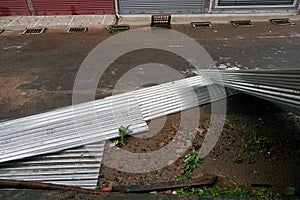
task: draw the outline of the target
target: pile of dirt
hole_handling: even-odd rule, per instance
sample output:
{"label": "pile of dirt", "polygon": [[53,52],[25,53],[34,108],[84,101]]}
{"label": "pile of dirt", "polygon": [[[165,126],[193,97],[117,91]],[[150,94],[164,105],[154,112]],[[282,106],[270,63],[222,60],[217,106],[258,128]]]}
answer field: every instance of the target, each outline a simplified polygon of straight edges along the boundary
{"label": "pile of dirt", "polygon": [[[192,177],[195,178],[212,175],[217,175],[219,178],[215,186],[220,188],[225,187],[234,188],[242,186],[252,189],[256,186],[260,186],[269,187],[269,190],[275,193],[280,193],[284,187],[292,186],[297,188],[300,181],[300,176],[297,172],[299,168],[300,126],[299,117],[290,113],[281,111],[277,106],[256,98],[241,94],[228,98],[227,114],[223,129],[219,139],[216,145],[199,167],[194,170]],[[163,128],[155,135],[149,138],[129,137],[126,141],[126,145],[121,149],[134,153],[147,153],[156,151],[164,147],[173,140],[178,132],[189,134],[194,133],[195,137],[187,151],[183,154],[174,162],[163,168],[146,173],[132,173],[120,171],[113,166],[108,167],[105,163],[107,159],[102,166],[99,177],[99,187],[111,185],[142,184],[175,180],[182,173],[183,157],[189,153],[200,148],[209,128],[211,104],[200,106],[201,116],[198,127],[189,126],[189,123],[182,123],[185,127],[179,126],[182,113],[173,114],[168,116]],[[152,126],[151,130],[155,129],[155,124],[159,124],[163,119],[155,119],[150,122]],[[110,145],[106,144],[106,151]],[[176,154],[176,148],[172,151]]]}

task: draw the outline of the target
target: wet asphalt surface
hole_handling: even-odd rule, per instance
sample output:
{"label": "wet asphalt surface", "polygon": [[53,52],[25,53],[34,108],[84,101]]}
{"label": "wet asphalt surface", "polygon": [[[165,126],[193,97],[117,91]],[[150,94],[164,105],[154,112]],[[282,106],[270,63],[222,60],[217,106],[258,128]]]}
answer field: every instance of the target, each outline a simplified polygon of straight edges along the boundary
{"label": "wet asphalt surface", "polygon": [[[63,30],[53,31],[49,30],[42,35],[21,35],[17,32],[5,32],[0,35],[0,78],[0,88],[1,92],[0,101],[1,114],[0,119],[19,117],[71,104],[72,89],[77,72],[81,64],[91,50],[104,40],[112,36],[103,29],[93,29],[86,33],[68,34]],[[267,23],[260,22],[251,28],[235,28],[228,24],[214,25],[214,29],[194,29],[189,25],[173,25],[172,29],[190,36],[203,46],[218,66],[237,67],[241,69],[280,69],[299,68],[300,59],[299,55],[300,41],[300,22],[293,26],[277,26]],[[119,78],[133,66],[153,61],[165,63],[187,76],[189,65],[169,55],[153,50],[144,50],[122,56],[107,69],[99,82],[96,98],[100,98],[111,94],[114,85]]]}
{"label": "wet asphalt surface", "polygon": [[[21,35],[17,32],[5,32],[0,35],[0,120],[4,120],[29,115],[72,104],[72,91],[76,74],[82,62],[93,48],[106,39],[112,36],[103,29],[92,29],[86,33],[70,34],[64,32],[64,30],[49,30],[42,35]],[[218,66],[227,67],[236,67],[241,70],[248,69],[291,69],[300,68],[300,59],[299,55],[300,49],[300,21],[294,26],[275,26],[269,23],[257,22],[253,28],[235,28],[230,25],[215,25],[213,29],[194,29],[189,25],[173,25],[172,29],[190,36],[203,46]],[[95,99],[110,95],[113,91],[114,85],[121,76],[134,66],[155,60],[173,67],[185,76],[189,76],[191,65],[171,55],[167,55],[162,52],[153,50],[145,50],[122,56],[107,69],[99,82]],[[239,112],[240,107],[247,106],[247,102],[241,101],[238,97],[233,101],[241,104],[232,103],[228,110],[233,113]],[[68,196],[57,195],[63,199],[74,199],[74,193]],[[2,199],[7,199],[11,193],[5,192],[0,195],[4,195]],[[198,196],[185,198],[198,199]],[[27,195],[22,195],[24,200]],[[109,200],[113,197],[105,197]],[[244,95],[241,100],[245,100]]]}

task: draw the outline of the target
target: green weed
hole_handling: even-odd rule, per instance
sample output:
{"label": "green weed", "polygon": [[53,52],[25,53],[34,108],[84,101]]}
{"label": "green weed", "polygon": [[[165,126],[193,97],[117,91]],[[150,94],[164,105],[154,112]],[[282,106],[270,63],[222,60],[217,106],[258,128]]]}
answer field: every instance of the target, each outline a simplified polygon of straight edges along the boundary
{"label": "green weed", "polygon": [[186,180],[191,179],[192,173],[196,167],[197,168],[199,165],[199,164],[203,162],[203,160],[200,156],[200,153],[198,151],[194,151],[184,157],[183,161],[184,163],[182,167],[182,171],[183,171],[180,177],[176,178],[179,180]]}
{"label": "green weed", "polygon": [[243,161],[242,158],[238,157],[236,157],[231,161],[234,163],[241,163]]}
{"label": "green weed", "polygon": [[108,33],[113,33],[119,31],[115,28],[114,27],[113,25],[109,25],[108,29],[107,27],[106,30]]}
{"label": "green weed", "polygon": [[128,137],[131,132],[132,134],[132,132],[129,128],[129,126],[125,127],[121,126],[119,129],[119,140],[117,139],[118,140],[114,140],[115,145],[119,145],[120,144],[125,146],[126,142],[126,140],[125,142],[127,135]]}
{"label": "green weed", "polygon": [[257,135],[259,134],[253,133],[255,134],[251,134],[247,139],[247,143],[246,146],[249,147],[263,147],[267,144],[266,143],[267,138],[263,136]]}
{"label": "green weed", "polygon": [[295,194],[295,187],[293,187],[289,186],[289,187],[284,188],[282,192],[282,195],[287,196],[294,196]]}

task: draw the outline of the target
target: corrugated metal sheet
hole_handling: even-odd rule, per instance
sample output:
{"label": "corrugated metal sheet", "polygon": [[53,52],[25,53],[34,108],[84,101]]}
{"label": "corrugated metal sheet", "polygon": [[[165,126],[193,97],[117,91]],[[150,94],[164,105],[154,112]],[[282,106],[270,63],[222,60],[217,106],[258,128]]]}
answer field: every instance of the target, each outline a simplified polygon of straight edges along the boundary
{"label": "corrugated metal sheet", "polygon": [[[144,120],[148,120],[174,113],[225,97],[221,87],[214,84],[199,76],[189,78],[159,85],[109,97],[104,99],[77,105],[73,107],[73,113],[69,111],[72,107],[68,107],[32,116],[5,122],[0,124],[1,138],[2,143],[1,148],[1,153],[6,148],[11,148],[13,151],[8,154],[14,159],[18,158],[20,149],[24,149],[21,153],[35,143],[40,147],[44,147],[42,143],[38,141],[42,138],[42,142],[48,140],[52,142],[57,139],[44,134],[44,130],[52,130],[55,128],[58,135],[58,143],[65,138],[65,131],[69,129],[68,121],[80,123],[82,119],[89,120],[88,115],[93,114],[90,110],[93,105],[96,113],[101,112],[99,124],[113,125],[113,123],[105,123],[107,119],[110,119],[111,115],[108,111],[113,111],[114,118],[112,119],[119,125],[123,123],[125,118],[131,118],[136,116],[136,107],[132,106],[132,103],[139,108]],[[0,178],[33,181],[70,185],[93,189],[96,187],[101,162],[104,148],[104,142],[90,144],[72,149],[66,150],[53,154],[38,156],[15,161],[0,163]],[[101,133],[101,140],[115,137],[116,135],[108,135]],[[72,118],[74,113],[79,114],[79,121]],[[12,137],[16,137],[20,143],[15,143],[11,141]],[[121,110],[130,110],[130,114],[124,114]],[[83,130],[87,131],[86,126],[82,126]],[[37,150],[32,153],[41,154]],[[27,154],[20,157],[27,157]],[[207,87],[211,87],[210,92]],[[235,94],[231,90],[230,94]],[[132,127],[137,127],[134,123]],[[58,128],[62,128],[59,133]],[[8,130],[10,134],[5,134]],[[99,141],[99,138],[94,139]],[[62,147],[67,149],[67,146]]]}
{"label": "corrugated metal sheet", "polygon": [[1,0],[0,3],[0,16],[12,16],[27,15],[31,15],[27,7],[26,0]]}
{"label": "corrugated metal sheet", "polygon": [[[15,120],[8,121],[0,124],[2,134],[0,134],[2,143],[7,144],[11,142],[7,137],[13,135],[23,142],[11,144],[16,146],[5,146],[16,151],[10,153],[14,159],[19,155],[19,149],[25,147],[30,148],[33,143],[36,143],[43,147],[44,144],[38,142],[43,135],[46,140],[53,142],[53,138],[43,134],[44,129],[50,130],[62,121],[61,127],[65,127],[61,130],[58,142],[64,138],[64,131],[69,129],[67,121],[78,121],[73,119],[73,113],[79,114],[83,112],[87,115],[92,114],[89,110],[92,104],[97,111],[108,114],[109,119],[111,115],[104,110],[114,110],[114,120],[117,124],[124,122],[123,118],[132,118],[137,114],[129,115],[120,115],[119,109],[131,110],[133,104],[139,107],[144,119],[142,120],[148,120],[163,116],[217,100],[225,97],[223,88],[214,84],[199,76],[189,78],[159,85],[109,97],[104,99],[86,103],[74,106],[75,112],[70,113],[69,107]],[[0,178],[22,180],[70,185],[93,189],[96,187],[98,175],[102,158],[104,146],[104,142],[90,144],[72,149],[66,150],[53,154],[38,156],[15,161],[0,163]],[[101,139],[108,139],[115,136],[102,134]],[[101,115],[102,123],[105,124],[105,115]],[[3,130],[10,131],[10,134],[4,134]],[[99,110],[99,105],[107,105]],[[19,131],[21,126],[23,130],[15,134],[15,131]],[[80,115],[80,121],[86,117]],[[234,94],[235,92],[229,90],[229,94]],[[41,152],[34,151],[37,155]],[[25,157],[29,155],[27,154],[20,157]],[[53,121],[54,116],[57,120]],[[2,151],[4,146],[1,145]],[[209,86],[211,90],[207,90]],[[111,102],[106,104],[103,102]],[[133,127],[137,126],[133,123]],[[85,126],[83,130],[87,130]],[[143,128],[138,131],[143,131]],[[99,141],[99,138],[94,139]]]}
{"label": "corrugated metal sheet", "polygon": [[119,4],[118,6],[120,14],[158,14],[162,13],[171,14],[198,14],[203,12],[203,10],[204,0],[118,0]]}
{"label": "corrugated metal sheet", "polygon": [[[51,153],[83,145],[107,140],[118,136],[118,127],[123,126],[131,125],[130,128],[135,133],[142,132],[148,130],[145,120],[147,120],[177,112],[222,98],[226,96],[219,86],[213,86],[201,77],[197,76],[140,90],[117,95],[103,99],[76,105],[63,108],[40,114],[4,122],[0,123],[0,162],[8,161],[49,153]],[[214,87],[213,91],[221,90],[214,96],[208,92],[207,87]],[[195,87],[199,91],[199,95],[193,99],[194,91]]]}
{"label": "corrugated metal sheet", "polygon": [[118,136],[118,129],[121,125],[126,126],[130,125],[134,133],[146,131],[148,127],[141,114],[136,101],[133,99],[128,103],[131,93],[127,93],[103,99],[67,107],[27,117],[7,121],[0,123],[0,162],[14,160],[43,154],[56,152],[67,149],[83,145],[107,140]]}
{"label": "corrugated metal sheet", "polygon": [[84,188],[93,189],[97,186],[98,179],[104,148],[104,141],[99,143],[92,144],[72,149],[66,150],[55,154],[51,154],[43,156],[38,156],[15,162],[0,163],[0,179],[8,179],[32,181],[58,184],[76,186]]}
{"label": "corrugated metal sheet", "polygon": [[137,100],[142,114],[145,120],[149,120],[165,116],[174,113],[178,112],[201,105],[225,98],[226,96],[236,94],[236,92],[231,90],[225,91],[223,87],[212,83],[200,76],[193,77],[177,81],[163,84],[139,90],[134,93],[135,97]]}
{"label": "corrugated metal sheet", "polygon": [[[283,106],[293,112],[300,114],[300,70],[254,70],[252,71],[223,71],[221,72],[225,86],[229,88],[233,89],[273,102]],[[216,79],[215,82],[219,82]]]}
{"label": "corrugated metal sheet", "polygon": [[114,8],[114,0],[60,0],[32,0],[32,4],[35,11],[37,15],[68,15],[89,14],[113,14],[115,13]]}

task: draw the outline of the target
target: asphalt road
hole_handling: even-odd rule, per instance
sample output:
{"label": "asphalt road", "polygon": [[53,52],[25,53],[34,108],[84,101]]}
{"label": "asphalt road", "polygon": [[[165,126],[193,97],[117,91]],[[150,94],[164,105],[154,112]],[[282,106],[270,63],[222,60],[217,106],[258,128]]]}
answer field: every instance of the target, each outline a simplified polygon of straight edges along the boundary
{"label": "asphalt road", "polygon": [[[21,35],[17,32],[5,32],[0,35],[0,93],[0,119],[4,119],[23,116],[71,104],[72,90],[77,71],[89,52],[100,43],[115,34],[109,34],[103,29],[92,29],[86,33],[68,34],[62,30],[48,31],[41,35]],[[219,67],[236,67],[240,69],[280,69],[299,68],[300,59],[299,55],[300,49],[300,21],[295,21],[296,26],[276,26],[266,22],[255,23],[255,27],[247,28],[236,28],[228,24],[217,24],[211,29],[194,29],[189,25],[173,25],[172,29],[185,34],[194,39],[203,46]],[[99,82],[96,98],[100,98],[111,94],[114,85],[119,78],[133,66],[154,61],[158,63],[163,62],[188,77],[190,66],[175,57],[155,50],[142,50],[122,56],[107,69]]]}

